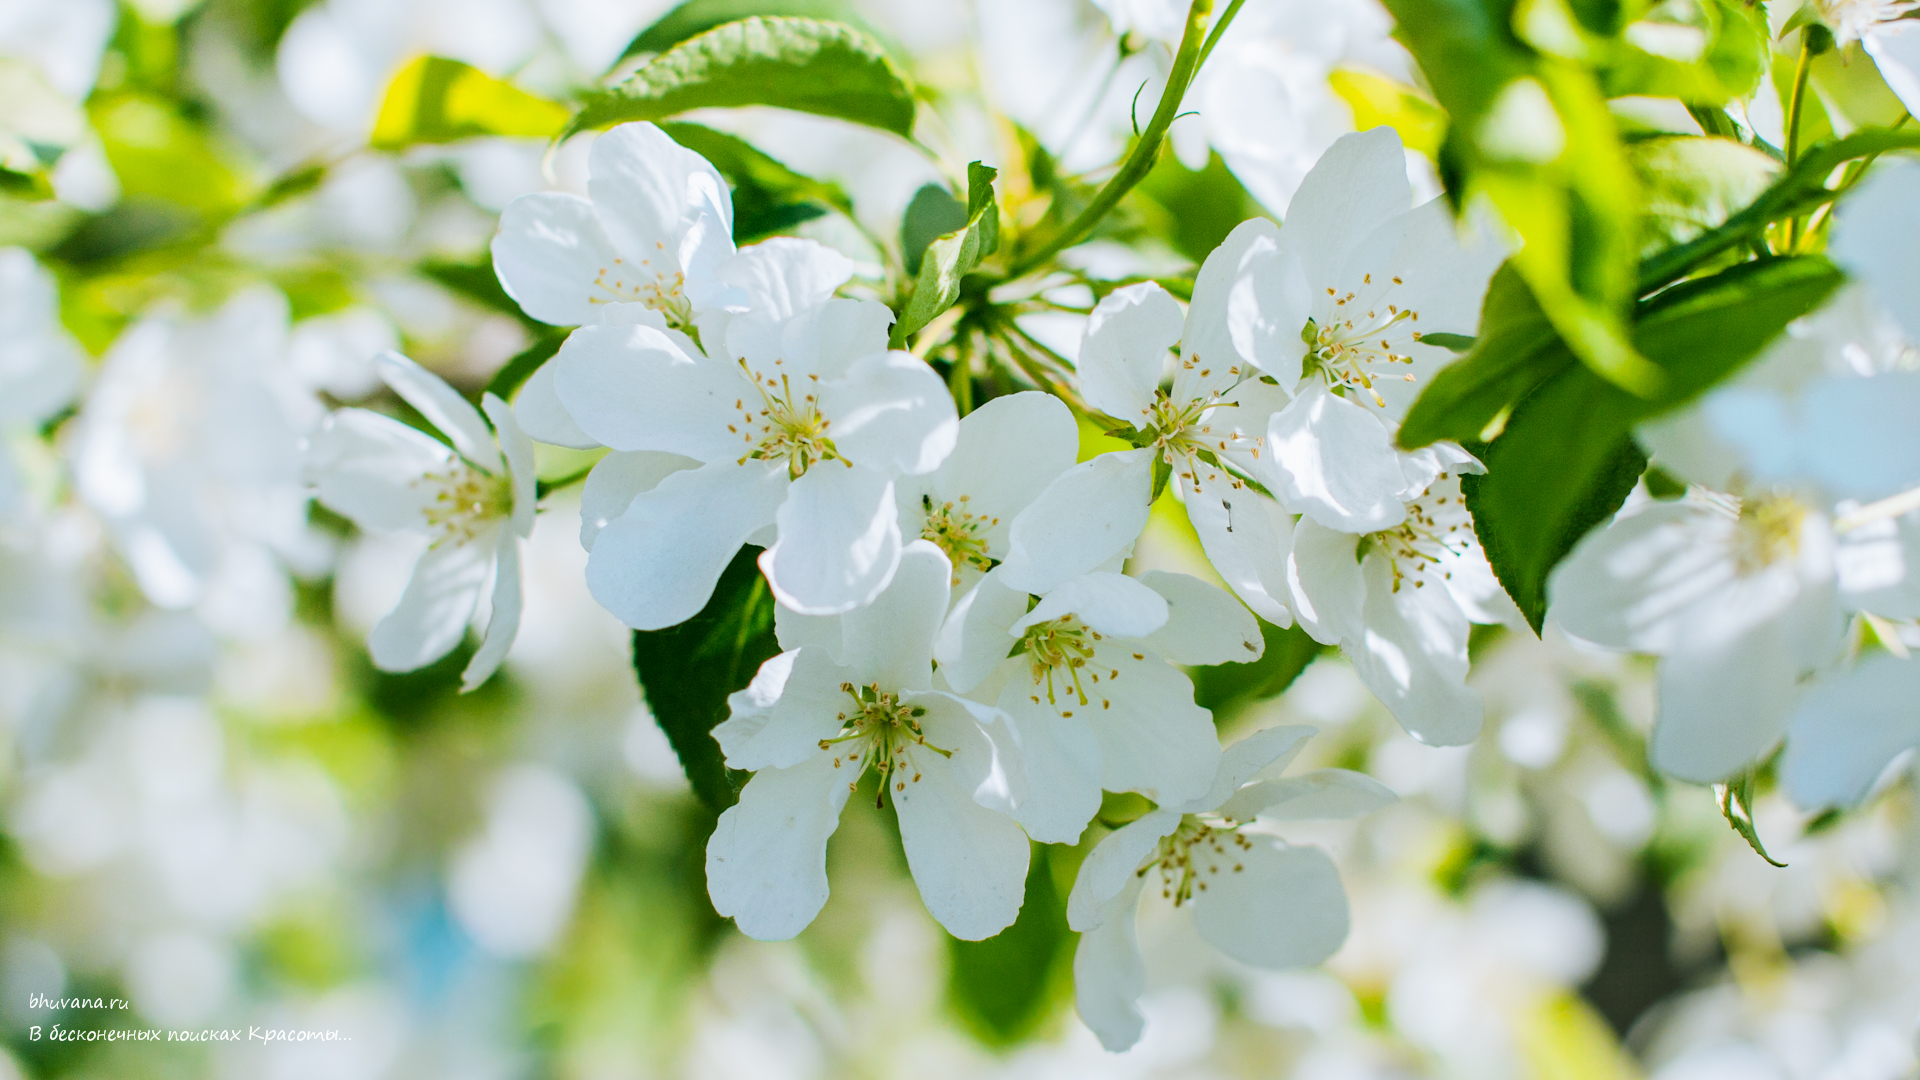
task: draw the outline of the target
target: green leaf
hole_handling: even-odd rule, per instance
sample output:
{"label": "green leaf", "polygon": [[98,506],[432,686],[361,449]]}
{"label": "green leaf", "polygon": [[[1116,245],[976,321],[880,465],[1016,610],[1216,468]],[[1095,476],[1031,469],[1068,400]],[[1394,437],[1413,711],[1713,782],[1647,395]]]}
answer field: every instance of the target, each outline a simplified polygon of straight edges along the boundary
{"label": "green leaf", "polygon": [[1405,418],[1397,437],[1400,446],[1412,450],[1446,438],[1458,442],[1476,441],[1501,414],[1543,379],[1561,369],[1573,359],[1517,270],[1509,263],[1495,272],[1483,301],[1480,329],[1472,348],[1464,358],[1441,369],[1419,396]]}
{"label": "green leaf", "polygon": [[729,23],[681,42],[648,63],[617,87],[590,95],[568,130],[575,131],[634,120],[658,120],[697,108],[770,105],[851,121],[910,138],[916,103],[909,83],[876,42],[850,25],[805,18],[756,16]]}
{"label": "green leaf", "polygon": [[565,128],[569,111],[563,105],[537,97],[460,61],[425,55],[404,66],[388,85],[369,142],[376,149],[396,150],[415,145],[443,143],[478,136],[518,136],[550,138]]}
{"label": "green leaf", "polygon": [[918,275],[927,247],[941,236],[964,228],[968,221],[968,206],[938,184],[926,184],[917,190],[903,214],[900,230],[900,244],[905,267],[909,275]]}
{"label": "green leaf", "polygon": [[1752,812],[1756,774],[1756,770],[1750,768],[1734,780],[1713,786],[1717,803],[1723,815],[1734,831],[1746,840],[1754,852],[1771,865],[1782,868],[1788,865],[1773,858],[1758,835]]}
{"label": "green leaf", "polygon": [[1066,926],[1063,891],[1056,882],[1054,862],[1073,853],[1071,848],[1035,844],[1032,852],[1024,902],[1015,923],[991,938],[975,942],[949,938],[949,1002],[966,1026],[985,1044],[1004,1048],[1021,1042],[1065,1001],[1069,990],[1072,948],[1078,936]]}
{"label": "green leaf", "polygon": [[761,549],[745,545],[722,574],[710,600],[699,614],[677,626],[655,631],[634,631],[631,657],[649,708],[675,751],[696,795],[716,811],[736,802],[741,774],[728,770],[710,730],[728,716],[727,695],[746,686],[762,663],[780,651],[774,633],[774,600],[755,563]]}
{"label": "green leaf", "polygon": [[901,348],[908,338],[946,310],[961,296],[961,280],[999,247],[999,213],[992,185],[997,171],[976,161],[968,165],[968,198],[966,226],[941,236],[929,245],[921,263],[916,284],[892,330],[890,347]]}
{"label": "green leaf", "polygon": [[675,7],[635,37],[622,54],[622,59],[645,53],[662,53],[683,41],[728,23],[752,16],[791,16],[845,22],[856,22],[853,5],[845,0],[687,0]]}
{"label": "green leaf", "polygon": [[851,215],[851,202],[840,186],[802,175],[739,138],[699,125],[681,122],[661,124],[662,129],[678,143],[707,159],[730,183],[734,216],[734,240],[741,245],[822,215],[829,208]]}
{"label": "green leaf", "polygon": [[1781,173],[1781,164],[1763,152],[1725,138],[1673,136],[1644,139],[1628,145],[1627,153],[1646,195],[1641,256],[1647,256],[1674,244],[1683,243],[1721,225],[1760,196]]}
{"label": "green leaf", "polygon": [[1737,0],[1702,0],[1692,6],[1693,19],[1683,24],[1648,19],[1640,25],[1645,29],[1699,33],[1705,40],[1697,56],[1689,61],[1651,53],[1624,39],[1613,42],[1601,81],[1608,98],[1633,95],[1676,98],[1691,104],[1717,105],[1751,96],[1767,69],[1769,48],[1765,9]]}
{"label": "green leaf", "polygon": [[1801,257],[1751,262],[1672,290],[1649,305],[1634,330],[1635,344],[1663,373],[1664,394],[1652,401],[1607,384],[1588,368],[1567,363],[1520,400],[1499,436],[1490,445],[1474,448],[1488,470],[1484,476],[1463,476],[1462,487],[1478,535],[1498,578],[1538,633],[1546,611],[1548,575],[1583,535],[1615,513],[1645,467],[1645,457],[1631,437],[1634,425],[1687,402],[1752,359],[1794,320],[1816,308],[1842,281],[1840,272],[1823,258]]}
{"label": "green leaf", "polygon": [[418,266],[421,274],[470,301],[490,310],[514,317],[533,332],[544,333],[549,327],[526,315],[500,284],[497,274],[489,262],[471,263],[431,260]]}

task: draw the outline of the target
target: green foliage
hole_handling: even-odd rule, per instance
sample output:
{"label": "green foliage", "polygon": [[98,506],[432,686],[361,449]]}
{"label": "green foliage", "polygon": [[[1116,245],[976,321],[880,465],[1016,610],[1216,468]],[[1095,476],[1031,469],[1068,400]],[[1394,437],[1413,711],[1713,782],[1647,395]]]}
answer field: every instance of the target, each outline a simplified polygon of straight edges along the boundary
{"label": "green foliage", "polygon": [[1135,190],[1128,206],[1149,205],[1152,212],[1146,222],[1155,234],[1170,240],[1176,250],[1198,265],[1243,221],[1264,215],[1261,206],[1230,171],[1218,153],[1213,153],[1199,171],[1187,169],[1174,154],[1164,156]]}
{"label": "green foliage", "polygon": [[838,185],[803,176],[739,138],[694,123],[672,122],[660,126],[674,141],[706,158],[730,183],[734,216],[733,236],[737,244],[749,243],[824,214],[829,208],[851,215],[852,209],[848,196]]}
{"label": "green foliage", "polygon": [[1714,785],[1716,800],[1723,816],[1736,833],[1745,839],[1754,852],[1771,865],[1783,868],[1788,865],[1775,859],[1770,855],[1758,834],[1752,811],[1756,791],[1757,769],[1749,768],[1737,777],[1725,783]]}
{"label": "green foliage", "polygon": [[976,161],[968,166],[968,198],[965,225],[934,240],[926,249],[914,288],[892,329],[891,347],[899,348],[908,338],[949,308],[960,297],[962,279],[998,248],[1000,231],[999,212],[992,185],[998,172]]}
{"label": "green foliage", "polygon": [[512,357],[494,374],[484,391],[509,401],[527,380],[559,350],[568,335],[565,331],[549,329],[538,337],[529,347]]}
{"label": "green foliage", "polygon": [[1070,984],[1071,958],[1077,935],[1068,928],[1065,917],[1065,898],[1056,882],[1053,862],[1072,850],[1064,847],[1033,844],[1024,903],[1015,922],[993,938],[970,942],[949,937],[950,967],[948,1001],[962,1020],[980,1040],[992,1046],[1012,1046],[1029,1036],[1066,997]]}
{"label": "green foliage", "polygon": [[1396,438],[1403,448],[1414,449],[1445,438],[1464,443],[1492,437],[1487,429],[1540,380],[1563,367],[1570,354],[1518,271],[1509,262],[1493,275],[1483,303],[1479,332],[1466,356],[1441,370],[1419,396],[1405,418]]}
{"label": "green foliage", "polygon": [[956,198],[938,184],[926,184],[917,190],[902,216],[899,240],[905,268],[910,275],[918,275],[928,246],[941,236],[964,228],[968,221],[968,205]]}
{"label": "green foliage", "polygon": [[1781,172],[1781,164],[1766,153],[1729,139],[1676,136],[1645,139],[1630,144],[1626,152],[1647,197],[1643,217],[1642,256],[1650,255],[1669,246],[1689,241],[1726,221],[1761,195]]}
{"label": "green foliage", "polygon": [[710,600],[700,613],[679,625],[656,631],[634,631],[632,639],[633,663],[649,707],[679,759],[697,797],[717,811],[738,800],[738,775],[727,770],[711,730],[728,716],[727,695],[746,686],[762,662],[780,652],[774,633],[774,600],[755,562],[761,549],[745,545],[722,574]]}
{"label": "green foliage", "polygon": [[[1841,273],[1823,258],[1799,257],[1755,261],[1673,289],[1645,305],[1634,331],[1634,345],[1661,369],[1663,393],[1651,400],[1620,390],[1574,362],[1564,346],[1546,344],[1515,370],[1501,376],[1498,359],[1475,351],[1489,385],[1511,392],[1529,379],[1499,436],[1484,447],[1473,447],[1487,467],[1486,475],[1463,477],[1463,489],[1478,535],[1498,577],[1537,632],[1546,613],[1546,577],[1586,532],[1608,519],[1630,491],[1646,460],[1631,438],[1634,425],[1687,402],[1752,359],[1792,321],[1816,308],[1841,282]],[[1464,427],[1488,407],[1484,401],[1462,410]]]}
{"label": "green foliage", "polygon": [[910,138],[916,104],[909,82],[874,40],[849,25],[806,18],[756,16],[728,23],[676,44],[614,88],[589,95],[568,131],[577,131],[632,120],[660,120],[695,108],[770,105],[851,121]]}
{"label": "green foliage", "polygon": [[460,61],[425,55],[404,66],[387,87],[369,142],[377,149],[395,150],[414,145],[444,143],[478,135],[552,137],[566,125],[568,111],[565,106],[539,98]]}
{"label": "green foliage", "polygon": [[637,35],[624,51],[622,59],[645,53],[661,53],[685,40],[731,22],[752,16],[788,16],[856,23],[853,5],[843,0],[685,0]]}

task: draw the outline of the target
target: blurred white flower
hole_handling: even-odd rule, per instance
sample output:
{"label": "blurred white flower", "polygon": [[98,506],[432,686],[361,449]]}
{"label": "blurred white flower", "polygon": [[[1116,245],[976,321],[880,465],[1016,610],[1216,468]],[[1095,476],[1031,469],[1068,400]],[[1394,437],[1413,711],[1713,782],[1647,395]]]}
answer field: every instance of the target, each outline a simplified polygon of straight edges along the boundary
{"label": "blurred white flower", "polygon": [[[47,420],[75,398],[84,374],[84,354],[60,322],[56,281],[22,248],[0,248],[0,440],[8,439]],[[0,519],[19,511],[25,494],[9,448],[0,444]]]}
{"label": "blurred white flower", "polygon": [[723,812],[707,847],[708,888],[716,910],[735,919],[743,933],[760,940],[790,939],[811,923],[828,897],[825,850],[849,796],[869,769],[878,774],[881,800],[893,802],[908,864],[928,911],[958,938],[978,941],[1013,923],[1024,896],[1030,841],[1008,814],[1025,794],[1025,774],[1000,710],[933,689],[933,642],[948,608],[950,564],[934,544],[918,539],[906,546],[890,584],[871,604],[834,619],[794,624],[782,645],[804,641],[764,663],[748,688],[730,695],[731,717],[713,730],[730,767],[757,770],[734,806]]}
{"label": "blurred white flower", "polygon": [[318,501],[367,529],[415,531],[431,538],[397,607],[374,627],[367,645],[376,665],[386,670],[408,671],[438,660],[460,643],[491,578],[491,613],[484,639],[463,674],[463,688],[471,691],[494,673],[517,634],[522,602],[519,542],[532,532],[536,494],[532,445],[520,431],[507,404],[491,394],[482,401],[488,421],[444,381],[398,353],[386,352],[375,360],[381,378],[451,441],[452,448],[389,417],[361,409],[344,409],[332,414],[310,440],[306,464]]}
{"label": "blurred white flower", "polygon": [[554,947],[572,914],[576,893],[591,849],[593,832],[592,811],[585,797],[569,779],[547,767],[522,763],[507,770],[492,784],[483,831],[454,852],[449,878],[449,904],[463,927],[488,951],[506,958],[534,957]]}
{"label": "blurred white flower", "polygon": [[1337,769],[1314,770],[1296,777],[1255,780],[1257,774],[1286,767],[1315,729],[1290,725],[1262,730],[1226,747],[1210,790],[1193,801],[1157,808],[1101,840],[1083,863],[1068,900],[1068,923],[1081,934],[1074,965],[1077,1009],[1107,1050],[1124,1050],[1139,1039],[1145,1023],[1136,1003],[1145,986],[1144,964],[1136,937],[1135,918],[1143,892],[1157,876],[1161,897],[1177,907],[1192,905],[1194,925],[1201,937],[1230,957],[1256,967],[1279,968],[1317,964],[1333,954],[1346,937],[1349,923],[1345,894],[1334,862],[1319,848],[1293,845],[1246,828],[1260,818],[1287,820],[1360,817],[1394,800],[1393,792],[1363,774]]}
{"label": "blurred white flower", "polygon": [[42,0],[0,0],[0,56],[27,62],[39,68],[47,83],[75,102],[86,98],[98,76],[102,55],[115,27],[116,11],[112,0],[63,0],[59,3],[47,3]]}

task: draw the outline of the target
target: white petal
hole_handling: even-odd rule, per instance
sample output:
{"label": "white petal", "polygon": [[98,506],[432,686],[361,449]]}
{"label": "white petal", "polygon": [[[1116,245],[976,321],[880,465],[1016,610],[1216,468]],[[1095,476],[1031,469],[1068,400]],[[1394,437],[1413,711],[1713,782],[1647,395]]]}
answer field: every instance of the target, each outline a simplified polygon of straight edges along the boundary
{"label": "white petal", "polygon": [[992,555],[1004,555],[1005,536],[1015,516],[1036,500],[1048,484],[1074,465],[1078,447],[1078,429],[1067,406],[1053,395],[1037,391],[1027,391],[994,398],[959,420],[958,438],[952,452],[931,477],[931,498],[934,503],[956,502],[956,508],[998,522],[986,529]]}
{"label": "white petal", "polygon": [[1294,520],[1276,500],[1247,489],[1235,489],[1214,472],[1202,477],[1203,487],[1197,491],[1183,478],[1184,506],[1210,563],[1232,590],[1254,613],[1281,628],[1293,625],[1286,561],[1293,542]]}
{"label": "white petal", "polygon": [[698,288],[695,263],[712,264],[732,254],[732,215],[729,188],[717,171],[703,157],[678,145],[651,123],[620,124],[596,138],[590,151],[588,188],[598,218],[618,250],[645,273],[686,271],[689,296]]}
{"label": "white petal", "polygon": [[804,614],[824,615],[844,613],[871,602],[888,584],[900,559],[902,543],[891,480],[871,469],[826,461],[815,466],[788,486],[787,496],[776,515],[780,539],[760,557],[760,565],[778,601]]}
{"label": "white petal", "polygon": [[652,490],[635,496],[625,514],[610,522],[597,534],[585,574],[590,591],[600,604],[632,628],[650,630],[675,625],[698,613],[706,604],[722,572],[748,537],[774,519],[789,487],[785,467],[755,462],[743,467],[725,462],[670,474]]}
{"label": "white petal", "polygon": [[1041,596],[1065,580],[1096,569],[1131,546],[1145,526],[1151,502],[1153,449],[1146,448],[1100,455],[1070,469],[1053,482],[1011,524],[1007,557],[1001,569],[1008,586]]}
{"label": "white petal", "polygon": [[492,432],[479,412],[443,380],[398,352],[386,351],[375,357],[375,367],[382,379],[402,398],[447,437],[460,455],[481,468],[498,473],[502,463]]}
{"label": "white petal", "polygon": [[[1827,253],[1840,265],[1864,283],[1880,303],[1898,319],[1911,339],[1920,340],[1920,242],[1920,199],[1920,164],[1905,159],[1880,163],[1839,207]],[[1901,34],[1900,52],[1909,54],[1917,47],[1912,33]],[[1882,49],[1894,39],[1886,38],[1875,44]]]}
{"label": "white petal", "polygon": [[1703,783],[1721,781],[1767,752],[1784,733],[1798,697],[1797,683],[1801,675],[1839,650],[1841,629],[1830,581],[1803,581],[1788,567],[1777,566],[1735,580],[1713,597],[1713,602],[1694,606],[1679,627],[1676,644],[1665,655],[1658,674],[1659,704],[1649,750],[1651,764],[1670,775]]}
{"label": "white petal", "polygon": [[1075,1000],[1077,1013],[1107,1051],[1117,1053],[1133,1046],[1139,1039],[1145,1024],[1136,1002],[1145,988],[1144,960],[1137,941],[1136,912],[1144,881],[1134,878],[1126,885],[1124,894],[1114,899],[1104,920],[1082,931],[1074,957]]}
{"label": "white petal", "polygon": [[483,396],[482,405],[487,416],[493,423],[500,450],[506,462],[513,498],[511,517],[514,532],[523,537],[531,536],[537,504],[537,478],[532,443],[520,428],[510,407],[496,395],[489,393]]}
{"label": "white petal", "polygon": [[1023,756],[1009,718],[997,707],[940,690],[903,693],[901,700],[927,710],[920,720],[930,746],[957,748],[951,756],[941,758],[957,783],[971,792],[975,804],[1008,815],[1030,792]]}
{"label": "white petal", "polygon": [[591,449],[600,446],[599,442],[585,433],[573,419],[558,396],[555,381],[557,365],[549,361],[536,370],[523,385],[515,398],[514,411],[522,430],[537,441],[577,449]]}
{"label": "white petal", "polygon": [[1301,335],[1312,314],[1313,295],[1298,255],[1263,250],[1254,254],[1228,294],[1224,322],[1235,352],[1272,377],[1289,392],[1299,383],[1308,346]]}
{"label": "white petal", "polygon": [[1026,613],[1028,593],[1005,586],[1004,576],[997,570],[985,575],[978,584],[955,603],[937,641],[935,653],[942,673],[951,687],[961,693],[970,692],[1007,658],[1012,646],[1008,632],[1013,624]]}
{"label": "white petal", "polygon": [[368,649],[375,666],[385,671],[411,671],[447,655],[462,640],[493,567],[496,551],[492,534],[462,544],[446,544],[428,549],[418,560],[398,606],[375,625],[369,636]]}
{"label": "white petal", "polygon": [[1858,805],[1895,755],[1920,743],[1920,663],[1880,654],[1866,657],[1850,672],[1815,684],[1800,701],[1791,719],[1781,771],[1786,788],[1796,803],[1808,809]]}
{"label": "white petal", "polygon": [[1143,638],[1164,626],[1168,617],[1168,605],[1165,597],[1140,581],[1119,574],[1094,572],[1068,580],[1050,592],[1031,610],[1009,628],[1009,633],[1017,637],[1033,626],[1067,616],[1075,616],[1097,633],[1116,638]]}
{"label": "white petal", "polygon": [[1325,152],[1294,193],[1280,238],[1281,250],[1300,258],[1308,282],[1317,287],[1332,285],[1353,247],[1373,229],[1412,206],[1412,190],[1407,178],[1405,155],[1397,133],[1385,126],[1342,136]]}
{"label": "white petal", "polygon": [[747,687],[728,695],[729,718],[714,727],[713,732],[729,767],[749,770],[788,768],[824,751],[819,742],[839,735],[852,700],[842,687],[852,674],[835,663],[829,654],[809,647],[781,653],[764,661]]}
{"label": "white petal", "polygon": [[1358,640],[1366,633],[1363,612],[1367,588],[1356,554],[1359,537],[1323,526],[1307,517],[1295,529],[1287,564],[1293,611],[1303,629],[1320,644],[1335,645],[1348,640]]}
{"label": "white petal", "polygon": [[1920,617],[1920,513],[1911,512],[1895,518],[1868,522],[1837,538],[1834,551],[1836,579],[1848,609],[1863,610],[1888,618],[1905,619]]}
{"label": "white petal", "polygon": [[1145,282],[1116,289],[1096,306],[1088,320],[1076,367],[1082,391],[1089,405],[1117,419],[1143,427],[1150,423],[1151,407],[1171,348],[1180,341],[1183,317],[1178,304],[1159,284]]}
{"label": "white petal", "polygon": [[470,692],[486,681],[497,669],[516,638],[522,615],[523,597],[519,546],[520,540],[513,530],[499,529],[489,622],[480,648],[476,650],[462,676],[462,692]]}
{"label": "white petal", "polygon": [[555,389],[566,410],[588,436],[618,451],[652,450],[678,453],[704,461],[734,460],[752,449],[740,422],[740,404],[757,395],[739,371],[720,363],[687,355],[664,333],[647,325],[585,326],[571,333],[550,365],[555,368]]}
{"label": "white petal", "polygon": [[[920,747],[911,752],[916,775],[911,777],[894,772],[892,796],[908,865],[928,911],[953,935],[963,940],[982,940],[1013,924],[1023,900],[1030,845],[1025,833],[1011,818],[980,805],[968,781],[968,754],[977,757],[991,753],[985,736],[967,723],[927,723],[928,742],[954,752],[953,761]],[[925,720],[935,721],[937,714],[931,710]]]}
{"label": "white petal", "polygon": [[1080,709],[1074,717],[1062,717],[1058,708],[1030,700],[1026,679],[1015,678],[1003,689],[997,704],[1009,716],[1017,736],[1029,791],[1012,814],[1034,840],[1044,843],[1075,843],[1101,806],[1101,753],[1086,711]]}
{"label": "white petal", "polygon": [[1357,818],[1371,813],[1397,800],[1398,796],[1389,788],[1365,774],[1343,769],[1318,769],[1298,776],[1259,781],[1243,787],[1218,810],[1222,816],[1237,821],[1247,821],[1257,817],[1283,821]]}
{"label": "white petal", "polygon": [[1885,82],[1910,112],[1920,112],[1920,36],[1902,22],[1882,23],[1876,30],[1863,36],[1860,44],[1873,59]]}
{"label": "white petal", "polygon": [[1068,899],[1067,918],[1070,929],[1084,933],[1099,925],[1112,902],[1128,891],[1130,886],[1138,881],[1137,871],[1144,860],[1157,849],[1160,840],[1177,829],[1182,818],[1178,811],[1157,808],[1100,840],[1082,863]]}
{"label": "white petal", "polygon": [[651,451],[616,452],[609,453],[594,465],[582,486],[580,511],[581,523],[580,539],[582,547],[591,550],[600,531],[611,521],[626,513],[636,495],[654,489],[663,480],[674,473],[700,468],[700,462],[680,455]]}
{"label": "white petal", "polygon": [[951,567],[943,553],[928,541],[917,540],[903,547],[891,582],[871,603],[841,616],[844,655],[858,685],[876,682],[885,689],[916,691],[930,688],[934,642],[948,607]]}
{"label": "white petal", "polygon": [[[1349,929],[1348,905],[1336,866],[1325,853],[1316,847],[1287,846],[1268,838],[1255,836],[1251,850],[1219,856],[1220,873],[1201,876],[1209,887],[1194,897],[1194,925],[1202,937],[1229,956],[1253,966],[1274,969],[1318,964],[1334,954],[1344,941]],[[1234,858],[1243,869],[1235,873],[1222,863]],[[1206,857],[1196,850],[1196,862]]]}
{"label": "white petal", "polygon": [[742,933],[758,940],[783,940],[793,937],[811,923],[827,899],[826,848],[850,792],[841,771],[832,769],[830,756],[822,752],[790,768],[762,770],[742,789],[738,803],[721,814],[706,848],[706,871],[710,898],[718,914],[734,918]]}
{"label": "white petal", "polygon": [[[1191,302],[1185,316],[1181,344],[1182,363],[1174,376],[1173,399],[1179,401],[1198,400],[1214,389],[1223,390],[1249,373],[1256,360],[1256,349],[1242,346],[1243,328],[1230,325],[1229,311],[1233,294],[1259,255],[1277,251],[1279,229],[1266,218],[1252,218],[1236,227],[1204,261],[1195,278]],[[1301,348],[1300,329],[1306,321],[1306,286],[1300,283],[1299,318],[1291,333],[1295,346]],[[1203,369],[1213,373],[1205,377],[1198,374]]]}
{"label": "white petal", "polygon": [[1395,591],[1392,566],[1385,556],[1377,552],[1367,554],[1361,566],[1367,586],[1363,608],[1364,632],[1358,639],[1342,640],[1341,645],[1360,678],[1389,709],[1409,733],[1431,746],[1466,745],[1478,735],[1483,711],[1479,694],[1465,685],[1468,668],[1467,646],[1470,623],[1446,590],[1405,587]]}
{"label": "white petal", "polygon": [[[1096,647],[1095,656],[1084,671],[1106,671],[1098,684],[1084,683],[1089,701],[1082,706],[1092,718],[1103,756],[1102,787],[1116,791],[1135,790],[1166,806],[1184,803],[1206,793],[1218,770],[1221,752],[1211,713],[1193,703],[1193,685],[1186,675],[1145,649],[1108,642]],[[1069,697],[1060,695],[1063,712],[1069,708]]]}
{"label": "white petal", "polygon": [[612,242],[601,225],[589,200],[569,193],[542,192],[518,196],[502,210],[498,231],[491,244],[494,267],[503,288],[531,317],[553,325],[572,326],[599,322],[601,304],[632,298],[607,287],[623,270]]}
{"label": "white petal", "polygon": [[839,454],[889,476],[932,472],[952,451],[958,438],[959,420],[952,397],[941,378],[923,361],[909,353],[896,351],[873,354],[853,363],[843,378],[821,386],[820,410],[831,425],[829,433]]}
{"label": "white petal", "polygon": [[747,307],[756,317],[782,322],[829,300],[837,288],[852,277],[856,265],[844,255],[813,240],[777,236],[745,248],[716,268],[716,278],[745,295]]}
{"label": "white petal", "polygon": [[422,482],[425,474],[444,467],[454,456],[442,443],[391,418],[362,409],[341,409],[330,415],[310,438],[306,458],[306,471],[317,487],[316,496],[321,503],[367,529],[392,530],[424,528],[426,510],[440,489]]}
{"label": "white petal", "polygon": [[1288,509],[1302,513],[1329,528],[1352,533],[1369,533],[1397,525],[1406,517],[1401,495],[1408,483],[1390,432],[1372,412],[1317,385],[1302,392],[1288,407],[1272,417],[1268,426],[1269,484]]}
{"label": "white petal", "polygon": [[895,318],[889,308],[876,301],[839,298],[814,305],[782,320],[760,310],[734,314],[726,320],[724,335],[707,338],[712,356],[745,359],[750,367],[764,375],[813,376],[825,381],[840,378],[855,360],[887,351],[888,329]]}
{"label": "white petal", "polygon": [[1211,812],[1222,806],[1245,784],[1261,771],[1271,768],[1282,769],[1301,751],[1316,729],[1307,725],[1284,725],[1259,730],[1222,749],[1220,768],[1208,792],[1200,798],[1173,809],[1183,813]]}
{"label": "white petal", "polygon": [[1169,615],[1166,623],[1143,642],[1166,659],[1180,665],[1209,665],[1230,662],[1246,663],[1261,658],[1265,643],[1254,615],[1230,595],[1190,575],[1151,570],[1141,577],[1141,582],[1167,600]]}

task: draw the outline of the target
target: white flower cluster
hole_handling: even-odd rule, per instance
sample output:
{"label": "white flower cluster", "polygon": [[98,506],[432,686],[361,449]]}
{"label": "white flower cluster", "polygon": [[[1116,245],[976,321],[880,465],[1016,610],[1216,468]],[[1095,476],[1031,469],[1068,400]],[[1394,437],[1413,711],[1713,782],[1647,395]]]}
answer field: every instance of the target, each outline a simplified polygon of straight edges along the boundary
{"label": "white flower cluster", "polygon": [[[1312,729],[1267,729],[1224,749],[1182,666],[1257,660],[1265,647],[1255,615],[1340,646],[1408,729],[1432,744],[1471,742],[1482,712],[1466,682],[1468,625],[1513,615],[1468,527],[1457,478],[1480,464],[1452,443],[1408,454],[1393,446],[1398,419],[1449,352],[1421,342],[1425,332],[1472,333],[1486,283],[1505,250],[1485,235],[1465,242],[1442,204],[1414,205],[1401,144],[1389,128],[1341,138],[1299,186],[1287,227],[1248,221],[1204,262],[1187,307],[1152,282],[1117,289],[1092,308],[1079,354],[1077,406],[1133,447],[1079,461],[1079,426],[1062,399],[1032,390],[998,397],[961,418],[942,378],[919,356],[888,348],[889,308],[835,295],[855,272],[847,258],[812,241],[778,238],[736,250],[728,186],[710,164],[646,123],[606,132],[591,149],[589,195],[529,194],[506,207],[492,250],[501,283],[533,319],[576,328],[509,407],[489,396],[484,418],[434,377],[392,353],[379,361],[382,377],[453,445],[361,409],[336,412],[311,439],[308,464],[320,502],[369,528],[418,530],[431,539],[403,599],[369,642],[377,665],[406,670],[445,655],[459,640],[491,578],[491,618],[466,684],[484,680],[512,640],[518,609],[518,540],[529,532],[535,496],[529,440],[605,451],[582,490],[588,586],[602,605],[637,630],[671,627],[702,611],[736,550],[751,543],[778,607],[779,655],[765,663],[714,733],[730,767],[754,773],[708,843],[708,883],[714,905],[754,938],[789,938],[811,922],[828,897],[825,850],[842,808],[869,772],[897,814],[907,860],[929,911],[958,938],[983,939],[1013,923],[1022,902],[1030,841],[1077,842],[1110,792],[1137,792],[1157,807],[1097,847],[1073,892],[1082,1015],[1116,1049],[1138,1039],[1140,976],[1132,913],[1150,884],[1174,907],[1192,905],[1201,934],[1238,959],[1270,967],[1319,962],[1345,938],[1346,902],[1330,859],[1260,831],[1258,819],[1359,816],[1394,798],[1379,783],[1341,769],[1273,779]],[[1123,572],[1161,488],[1171,484],[1229,593],[1186,574]]]}

